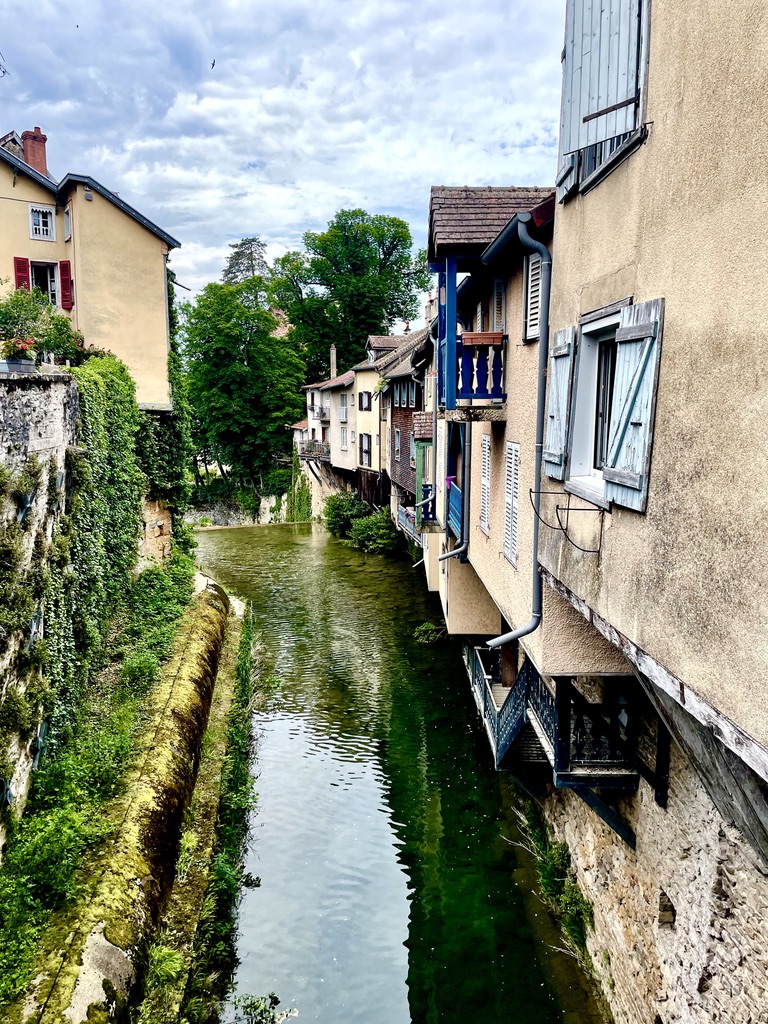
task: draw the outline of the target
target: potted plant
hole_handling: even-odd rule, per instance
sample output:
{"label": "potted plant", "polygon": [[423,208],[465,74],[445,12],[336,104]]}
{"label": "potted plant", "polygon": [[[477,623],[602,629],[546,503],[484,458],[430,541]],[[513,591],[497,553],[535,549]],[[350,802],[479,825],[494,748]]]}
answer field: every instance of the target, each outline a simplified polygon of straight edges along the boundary
{"label": "potted plant", "polygon": [[19,373],[27,373],[36,372],[36,363],[35,339],[31,337],[4,337],[0,346],[0,354],[2,358],[0,369],[6,372]]}

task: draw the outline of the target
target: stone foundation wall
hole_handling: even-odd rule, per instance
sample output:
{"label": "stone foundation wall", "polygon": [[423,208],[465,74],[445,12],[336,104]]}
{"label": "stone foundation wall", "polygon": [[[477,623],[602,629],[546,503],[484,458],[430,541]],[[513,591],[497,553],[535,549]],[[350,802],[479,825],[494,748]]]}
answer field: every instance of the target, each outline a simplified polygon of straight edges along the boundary
{"label": "stone foundation wall", "polygon": [[587,940],[595,971],[618,1024],[768,1024],[768,879],[754,852],[738,832],[721,818],[698,778],[680,750],[673,743],[667,810],[656,805],[651,788],[642,780],[637,795],[620,801],[620,811],[637,833],[637,851],[632,851],[572,791],[553,791],[544,808],[558,838],[568,843],[581,890],[593,905],[595,925]]}
{"label": "stone foundation wall", "polygon": [[[16,480],[33,456],[40,465],[39,477],[26,512],[12,493],[0,498],[0,532],[19,531],[22,554],[17,568],[20,578],[30,571],[36,539],[50,542],[56,517],[66,511],[65,460],[67,449],[76,444],[79,397],[74,379],[64,374],[31,374],[27,377],[0,381],[0,466]],[[33,627],[6,635],[3,629],[0,638],[0,707],[10,690],[23,694],[33,677],[28,674],[23,679],[18,667],[25,648],[38,636],[44,635],[44,615]],[[29,788],[33,759],[32,747],[37,728],[9,737],[4,733],[0,758],[14,768],[10,778],[14,809],[22,809]],[[0,847],[5,839],[5,827],[0,821]]]}
{"label": "stone foundation wall", "polygon": [[171,550],[172,518],[170,510],[164,502],[144,497],[142,511],[142,532],[139,538],[138,550],[139,554],[139,565],[152,561],[161,561],[170,556]]}

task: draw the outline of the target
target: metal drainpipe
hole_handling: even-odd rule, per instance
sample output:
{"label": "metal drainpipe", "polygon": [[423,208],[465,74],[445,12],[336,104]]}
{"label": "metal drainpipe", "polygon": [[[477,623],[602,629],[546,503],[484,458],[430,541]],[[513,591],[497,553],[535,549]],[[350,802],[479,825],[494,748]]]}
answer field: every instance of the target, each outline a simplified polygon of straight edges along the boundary
{"label": "metal drainpipe", "polygon": [[531,238],[526,225],[532,219],[528,213],[517,216],[517,235],[522,245],[530,251],[537,252],[541,257],[541,306],[535,452],[535,471],[533,497],[534,515],[532,553],[533,563],[532,594],[532,618],[526,626],[489,640],[487,644],[488,648],[497,648],[530,634],[539,627],[542,616],[542,582],[538,567],[539,516],[545,416],[546,374],[548,362],[549,316],[552,262],[551,254],[544,244]]}
{"label": "metal drainpipe", "polygon": [[470,509],[469,505],[470,495],[471,463],[471,448],[472,422],[468,422],[465,429],[465,439],[462,464],[462,474],[464,486],[462,497],[463,504],[462,519],[462,536],[460,544],[455,548],[438,556],[438,561],[443,561],[463,554],[467,551],[469,543],[469,521]]}

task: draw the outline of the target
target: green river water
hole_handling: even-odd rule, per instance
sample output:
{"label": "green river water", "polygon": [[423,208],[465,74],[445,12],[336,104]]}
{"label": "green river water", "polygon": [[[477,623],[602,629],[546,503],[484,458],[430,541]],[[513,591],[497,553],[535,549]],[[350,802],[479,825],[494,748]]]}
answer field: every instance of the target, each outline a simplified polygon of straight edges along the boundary
{"label": "green river water", "polygon": [[212,529],[198,534],[198,561],[230,592],[252,602],[258,627],[281,685],[257,714],[257,803],[246,869],[261,879],[261,887],[245,891],[240,914],[235,993],[278,993],[282,1008],[297,1007],[298,1020],[334,1024],[459,1024],[473,1018],[487,1024],[592,1024],[600,1019],[574,958],[553,948],[563,944],[537,894],[531,859],[520,849],[514,807],[517,797],[512,779],[494,770],[487,741],[475,711],[458,647],[451,641],[423,647],[413,641],[413,630],[424,621],[440,622],[439,605],[409,562],[361,554],[315,525]]}

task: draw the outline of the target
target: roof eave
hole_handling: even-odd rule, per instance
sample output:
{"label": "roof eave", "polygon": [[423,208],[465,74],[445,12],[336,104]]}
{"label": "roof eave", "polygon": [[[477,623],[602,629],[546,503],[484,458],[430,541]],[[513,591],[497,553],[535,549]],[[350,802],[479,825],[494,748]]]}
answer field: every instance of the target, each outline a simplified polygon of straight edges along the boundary
{"label": "roof eave", "polygon": [[180,247],[181,243],[131,206],[96,180],[89,176],[68,173],[58,185],[58,196],[66,193],[71,185],[81,184],[88,187],[111,202],[125,213],[167,244],[171,249]]}

